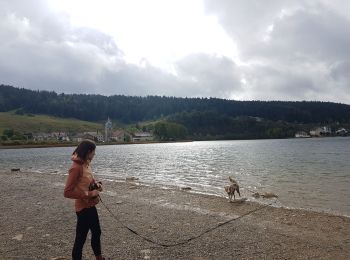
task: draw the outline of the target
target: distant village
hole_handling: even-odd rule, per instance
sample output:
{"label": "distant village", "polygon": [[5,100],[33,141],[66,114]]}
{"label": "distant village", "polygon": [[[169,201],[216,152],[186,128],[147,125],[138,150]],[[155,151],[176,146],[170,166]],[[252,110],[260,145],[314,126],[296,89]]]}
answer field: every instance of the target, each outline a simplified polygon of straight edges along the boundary
{"label": "distant village", "polygon": [[344,128],[340,128],[334,131],[328,126],[324,126],[322,127],[318,127],[309,131],[310,132],[301,131],[296,133],[295,136],[297,138],[320,137],[341,136],[347,136],[349,135],[349,131],[348,130]]}
{"label": "distant village", "polygon": [[[82,140],[89,139],[99,143],[112,142],[116,142],[120,143],[127,142],[143,142],[152,141],[155,139],[152,132],[147,132],[141,131],[132,133],[122,129],[113,130],[112,121],[108,118],[107,122],[105,124],[104,131],[89,132],[85,132],[73,134],[69,134],[65,132],[61,132],[41,133],[33,134],[33,140],[37,142],[50,141],[55,140],[65,142],[81,142]],[[295,134],[296,138],[322,137],[343,136],[350,136],[350,131],[344,128],[340,128],[334,131],[328,126],[323,126],[312,129],[308,132],[304,131],[300,131]]]}
{"label": "distant village", "polygon": [[[46,144],[67,143],[77,143],[87,139],[95,141],[97,143],[131,143],[150,142],[158,140],[159,136],[155,136],[152,131],[145,131],[146,129],[141,130],[137,128],[128,131],[124,129],[113,129],[112,121],[109,118],[104,125],[104,130],[90,131],[86,131],[78,133],[74,133],[61,131],[51,132],[29,133],[18,136],[11,130],[5,130],[3,136],[1,136],[1,145],[22,144],[28,144],[33,143],[38,144],[42,143]],[[335,130],[328,126],[323,126],[314,128],[308,131],[300,131],[295,133],[295,138],[327,137],[344,136],[350,136],[350,130],[343,127],[339,127]]]}
{"label": "distant village", "polygon": [[99,143],[110,142],[116,142],[120,143],[127,142],[140,142],[153,141],[155,136],[150,132],[136,132],[130,133],[124,129],[113,130],[112,121],[108,118],[107,123],[106,121],[104,131],[87,132],[83,132],[74,134],[71,134],[64,132],[39,133],[33,134],[33,140],[37,142],[50,141],[55,140],[65,142],[81,142],[82,140],[89,139]]}

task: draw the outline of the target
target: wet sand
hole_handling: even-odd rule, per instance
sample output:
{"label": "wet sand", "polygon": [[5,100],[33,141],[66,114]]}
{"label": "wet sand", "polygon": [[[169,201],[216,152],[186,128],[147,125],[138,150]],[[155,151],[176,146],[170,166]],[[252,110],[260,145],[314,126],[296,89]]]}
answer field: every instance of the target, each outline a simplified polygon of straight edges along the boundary
{"label": "wet sand", "polygon": [[[98,207],[102,229],[102,243],[104,254],[111,259],[350,259],[350,218],[323,213],[301,210],[278,208],[246,201],[231,203],[225,198],[196,194],[178,189],[165,189],[140,185],[136,182],[120,182],[104,181],[104,191],[101,195],[103,202],[115,216],[114,218],[101,202]],[[0,259],[69,259],[74,238],[76,217],[72,200],[63,198],[63,189],[66,176],[55,174],[43,174],[31,172],[10,172],[10,170],[0,170],[1,186],[0,221],[1,225],[0,236]],[[84,248],[84,259],[94,259],[88,238]],[[125,226],[140,234],[139,236],[131,232]],[[274,199],[265,201],[273,203]]]}

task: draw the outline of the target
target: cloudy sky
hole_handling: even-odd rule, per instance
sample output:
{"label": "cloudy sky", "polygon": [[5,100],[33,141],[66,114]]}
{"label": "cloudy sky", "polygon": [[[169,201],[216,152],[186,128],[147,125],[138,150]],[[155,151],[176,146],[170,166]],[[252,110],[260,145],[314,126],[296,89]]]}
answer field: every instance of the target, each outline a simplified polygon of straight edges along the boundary
{"label": "cloudy sky", "polygon": [[150,95],[161,95],[181,97],[215,97],[240,100],[313,100],[337,102],[350,104],[350,1],[344,0],[155,0],[0,0],[0,83],[37,90],[53,90],[59,93],[94,93],[106,95],[122,94],[143,96]]}

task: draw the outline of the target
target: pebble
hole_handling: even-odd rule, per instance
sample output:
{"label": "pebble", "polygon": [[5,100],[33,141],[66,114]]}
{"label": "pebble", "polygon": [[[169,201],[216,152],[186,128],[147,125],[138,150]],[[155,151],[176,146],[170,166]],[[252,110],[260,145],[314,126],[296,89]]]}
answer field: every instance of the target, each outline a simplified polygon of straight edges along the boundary
{"label": "pebble", "polygon": [[12,239],[20,241],[23,239],[23,234],[18,234],[20,235],[17,235],[14,237]]}
{"label": "pebble", "polygon": [[150,256],[151,250],[149,249],[144,249],[146,250],[141,250],[140,253],[143,254],[144,254],[144,259],[148,259],[146,260],[151,259]]}

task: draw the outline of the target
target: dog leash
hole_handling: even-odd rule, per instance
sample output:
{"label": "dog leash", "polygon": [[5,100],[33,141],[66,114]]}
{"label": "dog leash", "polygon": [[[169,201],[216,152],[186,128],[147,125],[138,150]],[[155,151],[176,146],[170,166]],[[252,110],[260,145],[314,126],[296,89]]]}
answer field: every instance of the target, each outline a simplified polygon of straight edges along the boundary
{"label": "dog leash", "polygon": [[199,238],[205,234],[210,232],[220,227],[229,223],[240,219],[263,209],[274,204],[277,200],[268,204],[259,207],[235,218],[233,218],[224,222],[220,222],[215,226],[206,230],[199,234],[179,242],[173,243],[168,244],[159,242],[151,239],[145,236],[138,233],[138,232],[124,224],[120,220],[101,199],[100,195],[98,195],[101,203],[107,210],[111,215],[120,225],[128,230],[132,233],[138,236],[144,240],[153,244],[160,246],[170,248],[168,247],[173,247],[181,245],[183,245],[190,242],[191,241]]}
{"label": "dog leash", "polygon": [[166,247],[169,245],[161,243],[154,241],[140,234],[136,231],[124,224],[118,218],[110,209],[102,200],[99,194],[100,203],[101,202],[102,204],[116,221],[123,227],[130,231],[132,233],[136,235],[149,242],[160,246]]}

